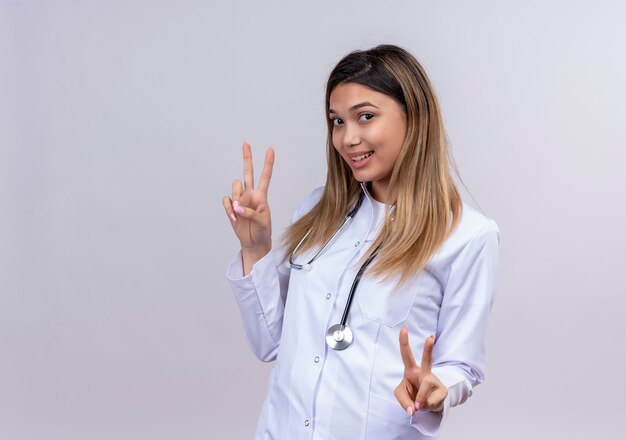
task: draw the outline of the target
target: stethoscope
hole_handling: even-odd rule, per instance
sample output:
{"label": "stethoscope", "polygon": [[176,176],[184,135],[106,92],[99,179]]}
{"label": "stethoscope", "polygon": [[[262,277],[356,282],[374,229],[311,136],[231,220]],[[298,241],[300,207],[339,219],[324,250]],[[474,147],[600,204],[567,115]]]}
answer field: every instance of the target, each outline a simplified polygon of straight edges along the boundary
{"label": "stethoscope", "polygon": [[[348,315],[354,296],[357,287],[365,270],[372,261],[379,253],[382,243],[381,243],[360,267],[351,286],[342,317],[340,323],[330,326],[326,333],[326,342],[329,347],[335,350],[343,350],[352,344],[354,336],[350,328],[346,324]],[[310,271],[312,267],[311,265],[317,258],[334,240],[341,232],[355,215],[362,203],[363,196],[362,193],[355,206],[346,216],[341,226],[311,259],[306,264],[297,264],[293,262],[293,257],[311,232],[311,230],[308,231],[289,256],[289,264],[292,269]]]}

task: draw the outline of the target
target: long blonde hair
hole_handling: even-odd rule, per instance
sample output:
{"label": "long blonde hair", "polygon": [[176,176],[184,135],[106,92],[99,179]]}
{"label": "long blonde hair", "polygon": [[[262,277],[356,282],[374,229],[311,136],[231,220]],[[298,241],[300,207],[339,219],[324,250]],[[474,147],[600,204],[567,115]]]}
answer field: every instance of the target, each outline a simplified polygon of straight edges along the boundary
{"label": "long blonde hair", "polygon": [[362,191],[351,170],[334,147],[332,141],[333,124],[328,115],[330,96],[335,87],[342,83],[357,83],[394,98],[401,106],[407,116],[407,134],[391,175],[386,201],[396,195],[396,204],[393,221],[387,216],[384,227],[366,254],[365,258],[382,242],[382,248],[368,272],[386,279],[398,274],[400,283],[422,270],[434,254],[456,227],[462,214],[462,200],[451,176],[447,143],[438,101],[424,70],[417,60],[406,50],[392,45],[381,45],[369,50],[352,52],[343,58],[332,71],[327,82],[325,101],[327,124],[327,179],[321,198],[315,206],[288,228],[282,238],[288,255],[293,252],[304,235],[311,230],[298,252],[322,246],[340,226],[347,212],[355,205]]}

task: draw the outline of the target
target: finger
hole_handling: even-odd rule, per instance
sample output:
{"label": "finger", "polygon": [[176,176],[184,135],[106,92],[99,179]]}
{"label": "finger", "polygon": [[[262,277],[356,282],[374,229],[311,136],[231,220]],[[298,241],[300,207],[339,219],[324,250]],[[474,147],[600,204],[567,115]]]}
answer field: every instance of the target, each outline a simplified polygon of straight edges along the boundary
{"label": "finger", "polygon": [[222,203],[226,212],[226,213],[230,219],[233,223],[237,221],[236,215],[234,211],[231,199],[227,196],[223,196]]}
{"label": "finger", "polygon": [[427,400],[430,394],[434,387],[433,381],[426,379],[421,382],[417,393],[415,399],[415,410],[424,409]]}
{"label": "finger", "polygon": [[264,166],[259,180],[259,184],[258,189],[260,192],[267,193],[272,174],[275,155],[274,151],[271,146],[266,152]]}
{"label": "finger", "polygon": [[244,171],[244,188],[247,190],[253,190],[254,188],[253,168],[251,148],[247,142],[244,142],[243,147]]}
{"label": "finger", "polygon": [[394,391],[396,398],[404,410],[411,416],[415,413],[414,407],[414,402],[407,388],[406,383],[407,385],[406,379],[403,379],[402,381]]}
{"label": "finger", "polygon": [[399,338],[400,346],[400,350],[403,362],[406,369],[409,369],[417,367],[412,351],[409,344],[408,331],[408,326],[405,325],[401,330]]}
{"label": "finger", "polygon": [[232,200],[240,200],[242,192],[243,192],[243,184],[241,180],[234,180],[232,184]]}
{"label": "finger", "polygon": [[432,390],[430,394],[426,399],[423,409],[431,411],[441,411],[443,408],[443,403],[448,394],[447,388],[437,388]]}
{"label": "finger", "polygon": [[431,335],[425,341],[422,356],[422,362],[420,366],[423,372],[426,374],[431,372],[433,362],[432,358],[434,345],[435,341],[435,337]]}
{"label": "finger", "polygon": [[233,210],[237,216],[250,220],[255,221],[257,216],[257,212],[253,209],[248,207],[242,206],[239,202],[235,200],[232,204],[233,204]]}

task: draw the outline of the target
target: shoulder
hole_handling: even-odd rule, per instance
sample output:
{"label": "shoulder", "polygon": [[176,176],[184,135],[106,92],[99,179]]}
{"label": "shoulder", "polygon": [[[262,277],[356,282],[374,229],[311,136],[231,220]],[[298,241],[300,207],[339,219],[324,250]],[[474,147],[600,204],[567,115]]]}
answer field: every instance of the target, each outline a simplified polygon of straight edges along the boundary
{"label": "shoulder", "polygon": [[450,237],[450,238],[463,244],[464,242],[466,244],[477,237],[492,234],[499,235],[499,228],[496,222],[492,219],[480,212],[470,205],[464,202],[462,214],[457,227]]}
{"label": "shoulder", "polygon": [[294,216],[294,221],[298,219],[310,211],[320,200],[325,186],[321,186],[316,188],[305,195],[299,203]]}
{"label": "shoulder", "polygon": [[455,229],[443,244],[436,254],[434,259],[448,266],[460,258],[465,254],[478,252],[489,243],[494,247],[498,248],[499,242],[500,231],[496,222],[479,211],[467,203],[463,203],[463,208],[461,217]]}

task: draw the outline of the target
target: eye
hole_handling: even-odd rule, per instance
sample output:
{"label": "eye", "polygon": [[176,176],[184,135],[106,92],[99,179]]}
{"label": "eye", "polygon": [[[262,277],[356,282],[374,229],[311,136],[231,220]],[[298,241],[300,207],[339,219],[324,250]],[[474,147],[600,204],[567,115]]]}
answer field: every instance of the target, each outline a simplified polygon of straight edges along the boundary
{"label": "eye", "polygon": [[344,123],[343,122],[340,118],[331,118],[332,125],[334,126],[338,126]]}
{"label": "eye", "polygon": [[373,114],[369,113],[364,113],[359,116],[359,119],[361,122],[365,122],[371,120],[374,116]]}

